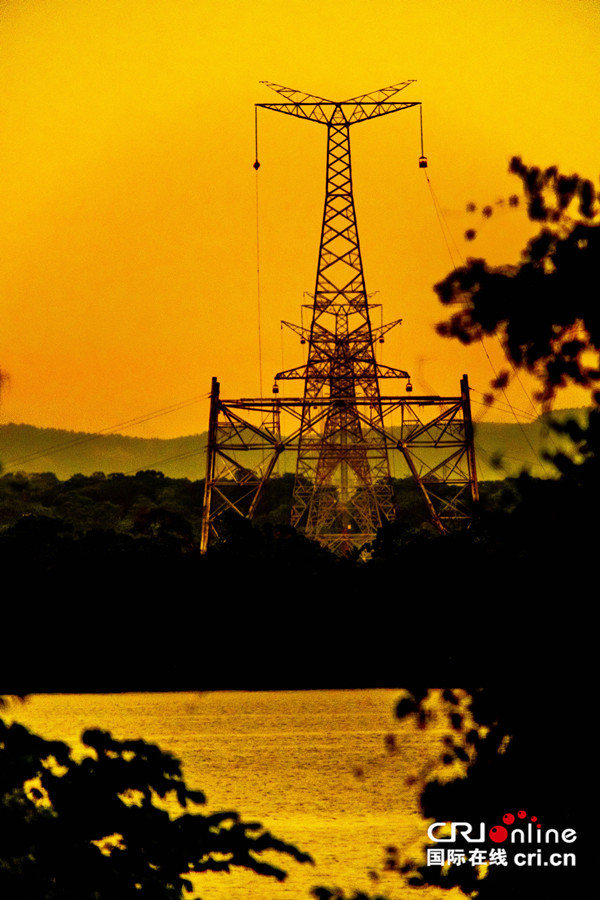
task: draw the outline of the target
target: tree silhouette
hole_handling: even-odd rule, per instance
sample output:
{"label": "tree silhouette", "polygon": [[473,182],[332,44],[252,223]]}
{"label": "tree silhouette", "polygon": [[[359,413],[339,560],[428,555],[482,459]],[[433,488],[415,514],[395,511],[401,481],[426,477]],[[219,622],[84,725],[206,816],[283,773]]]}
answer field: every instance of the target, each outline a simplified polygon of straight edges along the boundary
{"label": "tree silhouette", "polygon": [[[545,453],[561,474],[560,483],[549,490],[522,480],[522,503],[511,520],[530,545],[532,534],[535,557],[548,560],[544,575],[550,575],[550,562],[564,556],[574,559],[591,559],[596,541],[589,512],[600,497],[600,307],[598,303],[598,262],[600,258],[600,210],[598,194],[592,182],[577,175],[562,175],[555,166],[544,169],[525,165],[519,157],[512,158],[509,170],[521,180],[530,220],[539,224],[539,232],[528,242],[517,265],[490,267],[483,259],[469,259],[465,266],[451,273],[435,287],[441,302],[454,308],[449,320],[437,326],[441,334],[469,343],[487,334],[496,334],[502,342],[510,365],[533,373],[539,384],[538,397],[548,408],[559,390],[574,383],[588,390],[593,404],[584,423],[575,419],[550,423],[553,430],[571,439],[569,452]],[[581,596],[580,571],[574,566],[570,571],[570,595]],[[508,370],[500,373],[492,387],[501,388],[511,379]]]}
{"label": "tree silhouette", "polygon": [[[568,729],[561,735],[556,723],[565,719],[575,726],[583,720],[581,685],[569,680],[562,668],[556,682],[550,678],[543,688],[533,692],[518,679],[501,683],[494,687],[443,690],[442,697],[449,729],[440,756],[440,767],[452,765],[457,759],[469,764],[466,778],[446,780],[440,777],[429,780],[421,794],[421,806],[424,817],[439,822],[469,822],[477,829],[482,821],[486,824],[486,843],[469,845],[464,842],[450,845],[468,851],[480,846],[489,857],[490,850],[501,847],[507,850],[508,865],[490,865],[486,873],[470,863],[443,867],[401,860],[396,868],[412,886],[435,885],[445,888],[459,887],[466,894],[485,900],[504,900],[512,894],[520,898],[538,896],[560,900],[575,893],[575,864],[554,865],[546,861],[553,851],[577,853],[577,843],[547,844],[527,840],[523,843],[495,843],[488,837],[489,829],[502,823],[503,816],[523,810],[546,828],[571,829],[576,833],[579,823],[574,813],[573,790],[573,767],[577,764]],[[413,688],[399,701],[396,712],[400,719],[412,716],[426,729],[431,712],[431,689]],[[515,852],[533,852],[533,864],[523,866],[514,862]]]}
{"label": "tree silhouette", "polygon": [[[572,382],[591,390],[596,403],[600,403],[600,391],[596,390],[600,376],[600,313],[597,300],[598,262],[600,255],[600,213],[593,183],[576,175],[564,176],[554,166],[544,170],[526,165],[517,156],[511,160],[510,169],[522,182],[530,220],[540,223],[540,231],[526,246],[518,265],[491,267],[482,259],[469,259],[466,265],[449,274],[435,289],[442,303],[458,307],[449,320],[437,326],[439,333],[469,343],[487,334],[498,334],[511,363],[532,373],[539,380],[541,400],[548,405],[558,389]],[[503,385],[510,377],[508,371],[501,373],[495,387]]]}
{"label": "tree silhouette", "polygon": [[17,723],[9,725],[0,719],[0,897],[7,900],[177,900],[195,888],[191,876],[208,871],[228,871],[237,866],[282,881],[286,871],[263,858],[264,851],[274,851],[302,863],[312,861],[308,855],[269,834],[258,822],[244,822],[235,811],[201,814],[197,808],[206,801],[202,793],[186,787],[179,761],[155,745],[139,740],[117,741],[101,730],[88,730],[81,737],[87,753],[77,761],[66,743],[44,740]]}
{"label": "tree silhouette", "polygon": [[[586,427],[570,421],[559,427],[573,441],[573,453],[552,456],[562,478],[549,487],[524,476],[519,482],[520,501],[509,513],[491,520],[502,532],[498,553],[488,571],[490,598],[480,589],[478,619],[466,626],[473,649],[466,657],[474,660],[477,646],[487,656],[485,669],[472,666],[473,680],[480,678],[486,686],[442,691],[448,730],[439,760],[441,769],[459,761],[468,765],[466,777],[449,779],[439,775],[422,786],[421,807],[424,819],[442,822],[486,823],[487,851],[495,847],[488,830],[521,811],[547,828],[577,828],[573,799],[573,773],[577,764],[571,736],[583,721],[581,662],[586,653],[581,634],[591,560],[595,558],[597,540],[589,525],[589,511],[598,495],[600,447],[600,318],[597,297],[600,221],[596,192],[590,180],[560,174],[555,166],[545,170],[526,166],[515,156],[509,169],[522,180],[530,220],[541,223],[539,232],[527,245],[517,266],[490,267],[483,259],[471,259],[435,286],[439,299],[453,309],[449,319],[437,327],[440,334],[469,343],[491,333],[500,337],[511,366],[529,371],[539,381],[539,399],[548,406],[561,388],[573,383],[588,389],[595,404]],[[480,900],[505,900],[506,896],[561,898],[573,894],[575,868],[554,866],[535,842],[510,848],[533,852],[533,864],[491,865],[483,872],[474,865],[424,865],[422,860],[398,860],[397,871],[413,886],[457,887]],[[398,718],[413,717],[423,729],[428,727],[433,690],[413,687],[397,705]],[[511,379],[507,370],[492,384],[497,390]],[[570,843],[551,850],[577,850]],[[467,851],[478,845],[452,844]]]}

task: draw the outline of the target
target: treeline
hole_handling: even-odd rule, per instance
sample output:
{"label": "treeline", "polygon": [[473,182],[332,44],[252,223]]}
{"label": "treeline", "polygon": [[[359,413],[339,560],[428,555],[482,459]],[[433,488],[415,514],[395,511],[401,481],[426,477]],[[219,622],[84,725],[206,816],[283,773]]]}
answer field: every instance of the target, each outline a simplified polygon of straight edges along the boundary
{"label": "treeline", "polygon": [[393,482],[398,520],[382,528],[366,554],[336,557],[288,526],[293,499],[294,475],[288,474],[269,480],[252,523],[230,512],[219,521],[219,536],[203,559],[199,553],[204,482],[170,478],[151,469],[132,475],[96,473],[90,476],[76,475],[62,482],[53,474],[8,473],[0,477],[0,551],[5,567],[20,559],[26,568],[50,576],[59,570],[65,574],[93,561],[101,573],[136,568],[136,561],[152,570],[162,567],[174,577],[174,567],[194,573],[195,578],[228,560],[228,578],[242,577],[241,571],[258,576],[265,563],[288,574],[293,563],[314,577],[353,571],[352,579],[370,578],[388,565],[456,560],[479,570],[483,561],[513,570],[518,563],[542,570],[556,561],[547,557],[557,543],[566,550],[576,543],[579,556],[591,535],[588,511],[589,483],[577,484],[575,479],[540,480],[527,476],[480,484],[481,504],[470,528],[440,536],[429,520],[420,490],[410,478]]}
{"label": "treeline", "polygon": [[[169,535],[194,543],[200,532],[203,490],[204,482],[169,478],[159,471],[149,470],[132,475],[95,473],[90,476],[76,475],[62,482],[53,473],[31,474],[20,472],[7,474],[0,478],[0,527],[5,530],[24,519],[50,518],[65,530],[81,537],[91,531],[113,531],[118,534],[161,537]],[[21,522],[22,527],[29,527],[27,522]]]}
{"label": "treeline", "polygon": [[[482,484],[481,514],[468,530],[441,536],[426,521],[418,490],[410,480],[394,485],[402,517],[379,532],[367,557],[336,557],[288,526],[294,476],[271,479],[254,523],[232,514],[223,518],[220,538],[204,557],[199,553],[203,483],[147,471],[130,476],[97,474],[60,481],[53,475],[6,474],[0,480],[0,562],[12,601],[5,605],[4,625],[20,636],[11,652],[23,663],[33,651],[37,672],[51,672],[50,679],[19,684],[33,690],[128,690],[248,687],[319,687],[396,686],[427,664],[427,684],[435,672],[464,678],[498,657],[490,648],[535,640],[537,659],[551,647],[543,639],[559,600],[568,601],[561,636],[568,635],[586,576],[575,560],[592,559],[585,493],[566,480],[540,481],[526,477]],[[561,659],[574,648],[563,646]]]}
{"label": "treeline", "polygon": [[[53,473],[30,474],[22,472],[4,474],[0,479],[0,538],[8,539],[17,535],[63,534],[79,541],[102,533],[151,540],[156,546],[163,545],[182,553],[198,551],[201,530],[204,481],[167,477],[161,471],[147,470],[134,475],[94,473],[90,476],[76,475],[62,481]],[[270,479],[264,489],[261,501],[253,522],[253,529],[266,535],[275,532],[287,541],[293,532],[287,526],[293,501],[294,475],[285,474]],[[399,512],[398,523],[391,531],[396,537],[430,534],[426,510],[420,490],[411,479],[394,480],[395,503]],[[517,481],[509,479],[503,482],[482,483],[481,487],[485,509],[506,509],[514,506],[518,492]],[[236,543],[240,533],[248,537],[250,530],[247,523],[237,521],[237,515],[223,519],[219,544]]]}

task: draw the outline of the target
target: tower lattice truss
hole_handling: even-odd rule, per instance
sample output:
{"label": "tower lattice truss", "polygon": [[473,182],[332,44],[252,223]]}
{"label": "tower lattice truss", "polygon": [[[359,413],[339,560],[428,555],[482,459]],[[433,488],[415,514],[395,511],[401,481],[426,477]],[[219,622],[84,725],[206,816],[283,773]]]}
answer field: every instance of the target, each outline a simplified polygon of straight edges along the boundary
{"label": "tower lattice truss", "polygon": [[[468,522],[478,496],[467,376],[463,376],[458,397],[381,395],[382,379],[401,380],[411,390],[408,372],[376,362],[375,347],[400,320],[373,328],[363,271],[352,186],[350,127],[357,123],[419,105],[393,99],[412,82],[408,81],[338,103],[269,83],[285,102],[257,106],[320,123],[327,127],[326,193],[315,289],[309,309],[310,327],[284,322],[308,348],[306,364],[276,374],[273,398],[222,400],[216,377],[212,384],[207,455],[202,544],[203,551],[220,531],[221,515],[228,510],[251,519],[256,514],[268,480],[278,471],[296,468],[291,525],[338,553],[369,543],[383,524],[396,519],[392,478],[412,477],[422,492],[424,513],[441,532],[455,522]],[[303,395],[286,399],[279,395],[279,382],[300,381]]]}

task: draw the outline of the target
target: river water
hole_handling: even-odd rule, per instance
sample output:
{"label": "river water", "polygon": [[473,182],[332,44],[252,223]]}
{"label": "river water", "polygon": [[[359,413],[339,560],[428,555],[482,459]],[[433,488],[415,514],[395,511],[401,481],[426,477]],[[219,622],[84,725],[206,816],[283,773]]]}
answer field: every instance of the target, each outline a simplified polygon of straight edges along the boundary
{"label": "river water", "polygon": [[198,876],[198,888],[203,900],[308,900],[311,887],[319,885],[384,894],[392,900],[414,896],[450,900],[457,894],[430,889],[416,892],[403,884],[397,873],[382,871],[386,846],[396,846],[403,855],[418,850],[428,827],[419,815],[418,787],[439,755],[443,729],[418,729],[414,723],[396,721],[393,711],[400,692],[393,690],[167,693],[95,695],[34,695],[11,707],[8,715],[46,737],[76,744],[83,729],[94,727],[110,730],[115,738],[141,738],[158,744],[181,759],[187,786],[204,791],[207,799],[206,811],[237,810],[246,820],[258,820],[276,836],[294,844],[314,858],[314,867],[273,855],[271,861],[289,871],[284,883],[245,871]]}

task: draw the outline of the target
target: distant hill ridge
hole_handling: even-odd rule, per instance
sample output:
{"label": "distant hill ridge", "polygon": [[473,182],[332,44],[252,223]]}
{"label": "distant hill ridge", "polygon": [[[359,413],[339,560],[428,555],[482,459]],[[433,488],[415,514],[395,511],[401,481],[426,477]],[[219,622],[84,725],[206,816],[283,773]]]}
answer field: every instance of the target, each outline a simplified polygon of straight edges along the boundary
{"label": "distant hill ridge", "polygon": [[20,424],[0,425],[0,463],[3,472],[54,472],[62,481],[76,474],[90,475],[97,471],[131,474],[141,470],[154,469],[162,471],[169,477],[185,477],[195,481],[204,477],[206,434],[167,439],[133,437],[120,434],[94,434]]}
{"label": "distant hill ridge", "polygon": [[[170,439],[132,437],[120,434],[93,434],[19,424],[0,425],[0,464],[2,472],[52,472],[63,481],[76,474],[90,475],[95,472],[131,474],[141,470],[156,469],[173,478],[202,479],[205,474],[206,433]],[[565,440],[551,433],[548,423],[550,416],[542,416],[528,424],[481,422],[474,427],[478,470],[480,480],[494,480],[517,474],[525,468],[537,477],[551,477],[554,473],[551,465],[542,459],[542,451],[562,449],[566,446]],[[551,415],[560,421],[573,417],[584,423],[588,413],[587,409],[558,410]]]}

